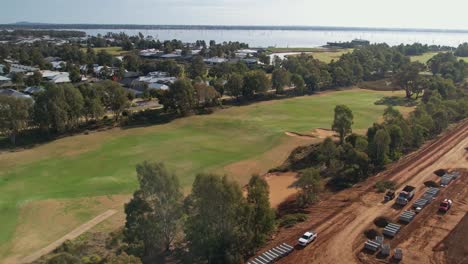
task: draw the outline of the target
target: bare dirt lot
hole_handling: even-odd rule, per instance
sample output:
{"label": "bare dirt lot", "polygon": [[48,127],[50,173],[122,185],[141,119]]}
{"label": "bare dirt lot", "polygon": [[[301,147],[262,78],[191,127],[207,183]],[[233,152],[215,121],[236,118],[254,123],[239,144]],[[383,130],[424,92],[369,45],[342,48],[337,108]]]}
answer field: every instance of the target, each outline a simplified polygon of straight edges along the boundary
{"label": "bare dirt lot", "polygon": [[[438,177],[433,172],[438,169],[468,169],[468,164],[466,160],[467,153],[465,149],[468,145],[468,122],[465,121],[424,146],[418,151],[409,155],[391,166],[385,171],[350,189],[339,192],[323,200],[309,209],[310,213],[308,220],[291,228],[280,231],[264,250],[283,242],[295,245],[298,237],[306,230],[316,230],[318,234],[318,240],[305,248],[298,248],[290,255],[282,259],[279,263],[372,263],[376,261],[375,256],[362,253],[363,244],[366,239],[362,232],[369,228],[375,228],[373,221],[377,216],[387,216],[395,221],[403,209],[393,207],[393,202],[383,203],[383,194],[377,193],[373,187],[378,180],[395,180],[399,191],[406,184],[417,187],[416,197],[420,196],[425,190],[424,182],[431,180],[438,181]],[[434,215],[437,207],[438,200],[434,201],[431,205],[423,210],[408,227],[403,227],[402,231],[390,242],[392,247],[398,246],[403,248],[405,255],[404,263],[431,263],[434,259],[431,245],[436,246],[459,223],[463,216],[463,211],[467,213],[466,202],[463,198],[467,188],[466,181],[468,176],[462,176],[448,187],[442,190],[439,199],[450,195],[456,202],[453,209],[446,216]],[[440,234],[429,236],[431,228],[423,230],[432,224],[437,226],[444,225],[440,229]],[[446,261],[446,257],[440,257],[436,263],[455,263]],[[429,255],[423,259],[419,256],[425,254]],[[411,237],[412,241],[405,241]],[[438,220],[443,219],[439,224]]]}

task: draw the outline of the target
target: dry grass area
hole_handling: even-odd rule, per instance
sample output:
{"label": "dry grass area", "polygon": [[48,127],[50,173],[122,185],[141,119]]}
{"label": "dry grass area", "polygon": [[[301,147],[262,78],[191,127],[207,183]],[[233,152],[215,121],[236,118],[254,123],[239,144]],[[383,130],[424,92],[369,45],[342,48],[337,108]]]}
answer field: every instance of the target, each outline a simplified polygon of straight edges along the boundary
{"label": "dry grass area", "polygon": [[52,241],[67,234],[72,228],[76,227],[109,209],[114,209],[118,211],[117,213],[93,229],[95,230],[110,231],[123,224],[124,220],[123,204],[129,200],[130,195],[116,195],[110,196],[91,197],[75,199],[61,199],[34,201],[26,204],[22,207],[19,213],[19,220],[10,249],[10,256],[1,263],[9,264],[13,264],[26,255],[46,246]]}

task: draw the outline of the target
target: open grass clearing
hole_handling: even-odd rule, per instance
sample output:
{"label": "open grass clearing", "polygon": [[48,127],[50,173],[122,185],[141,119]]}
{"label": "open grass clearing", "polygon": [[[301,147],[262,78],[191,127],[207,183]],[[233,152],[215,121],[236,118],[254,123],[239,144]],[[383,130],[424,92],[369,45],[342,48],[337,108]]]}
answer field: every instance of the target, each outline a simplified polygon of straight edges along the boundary
{"label": "open grass clearing", "polygon": [[[119,56],[123,55],[128,51],[124,51],[121,47],[97,47],[92,49],[97,53],[102,50],[104,50],[111,54],[111,55],[115,56]],[[87,48],[83,48],[82,50],[86,52]]]}
{"label": "open grass clearing", "polygon": [[[137,186],[134,169],[136,164],[144,160],[164,161],[169,168],[177,172],[184,187],[188,189],[197,173],[214,171],[226,173],[244,185],[253,172],[261,173],[280,164],[295,145],[308,143],[285,135],[285,131],[306,132],[318,128],[329,128],[333,118],[333,110],[336,104],[346,104],[352,109],[355,117],[353,129],[363,130],[379,119],[385,107],[373,103],[384,96],[398,95],[403,96],[402,92],[389,92],[354,89],[343,91],[327,92],[317,95],[265,102],[222,110],[210,115],[189,117],[176,120],[168,124],[128,129],[116,129],[61,139],[30,149],[17,152],[0,153],[0,221],[2,225],[0,232],[0,259],[13,255],[24,255],[47,244],[60,237],[65,230],[72,230],[79,223],[85,222],[94,212],[89,205],[68,205],[77,210],[52,210],[44,209],[40,202],[68,199],[72,199],[109,195],[130,195]],[[44,221],[40,224],[41,214],[50,215],[58,214],[63,211],[63,217],[56,221]],[[27,237],[29,232],[39,240],[28,245],[27,241],[20,238]],[[231,167],[241,162],[243,166]],[[256,163],[249,169],[246,165]]]}
{"label": "open grass clearing", "polygon": [[[441,52],[428,52],[421,55],[414,56],[410,56],[410,59],[412,62],[417,61],[425,64],[434,56]],[[456,57],[460,60],[462,60],[468,63],[468,57]]]}

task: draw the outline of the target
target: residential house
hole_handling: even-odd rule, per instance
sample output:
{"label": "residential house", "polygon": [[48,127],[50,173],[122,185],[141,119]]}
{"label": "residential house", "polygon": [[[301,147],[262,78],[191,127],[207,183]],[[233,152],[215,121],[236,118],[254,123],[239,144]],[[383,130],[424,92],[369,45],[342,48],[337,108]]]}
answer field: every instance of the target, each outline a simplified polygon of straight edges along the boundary
{"label": "residential house", "polygon": [[53,61],[52,63],[51,61],[52,68],[55,70],[61,70],[65,67],[67,63],[64,61]]}
{"label": "residential house", "polygon": [[163,54],[165,55],[161,55],[160,58],[165,59],[174,59],[181,58],[181,55],[179,54]]}
{"label": "residential house", "polygon": [[67,72],[62,72],[46,70],[42,70],[44,71],[40,71],[44,79],[52,83],[58,84],[61,83],[67,83],[71,82],[70,78],[69,77],[69,73]]}
{"label": "residential house", "polygon": [[13,89],[0,89],[0,95],[9,96],[22,99],[32,99],[30,95],[27,95],[17,91]]}
{"label": "residential house", "polygon": [[13,85],[13,83],[12,83],[10,78],[3,76],[0,75],[0,88],[5,88],[14,86]]}
{"label": "residential house", "polygon": [[248,65],[253,65],[258,64],[258,59],[256,58],[243,58],[242,61]]}
{"label": "residential house", "polygon": [[11,64],[10,69],[10,73],[23,73],[34,72],[39,70],[39,68],[29,66],[18,64]]}
{"label": "residential house", "polygon": [[239,50],[235,52],[235,56],[238,58],[243,58],[255,55],[256,53],[257,55],[257,50],[247,49],[241,49],[243,50]]}
{"label": "residential house", "polygon": [[213,58],[204,59],[204,62],[209,65],[214,65],[219,64],[225,62],[229,61],[228,60],[224,58],[216,57],[211,57]]}
{"label": "residential house", "polygon": [[45,91],[45,88],[41,86],[31,86],[26,88],[22,91],[25,93],[31,95],[35,95],[37,94]]}

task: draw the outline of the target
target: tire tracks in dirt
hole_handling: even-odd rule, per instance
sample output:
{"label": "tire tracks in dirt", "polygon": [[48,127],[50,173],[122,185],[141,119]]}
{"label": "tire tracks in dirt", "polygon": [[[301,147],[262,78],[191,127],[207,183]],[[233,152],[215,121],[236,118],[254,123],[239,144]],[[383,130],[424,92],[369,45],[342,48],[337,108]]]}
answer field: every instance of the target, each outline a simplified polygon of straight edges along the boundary
{"label": "tire tracks in dirt", "polygon": [[[365,239],[362,233],[371,223],[375,217],[389,212],[393,215],[398,215],[402,210],[391,210],[391,204],[382,205],[381,200],[383,195],[374,193],[374,184],[380,180],[395,180],[400,185],[421,183],[433,177],[432,171],[428,171],[443,157],[453,149],[463,149],[464,146],[456,146],[467,140],[468,132],[468,120],[464,120],[442,135],[423,146],[420,150],[410,154],[381,173],[350,189],[339,192],[329,197],[325,200],[309,208],[310,213],[309,220],[290,229],[280,231],[276,238],[268,244],[267,249],[283,242],[295,245],[298,237],[304,232],[311,229],[318,231],[318,240],[306,248],[296,250],[289,256],[280,260],[279,263],[361,263],[356,255],[362,247],[362,243]],[[418,194],[423,191],[419,190]]]}

